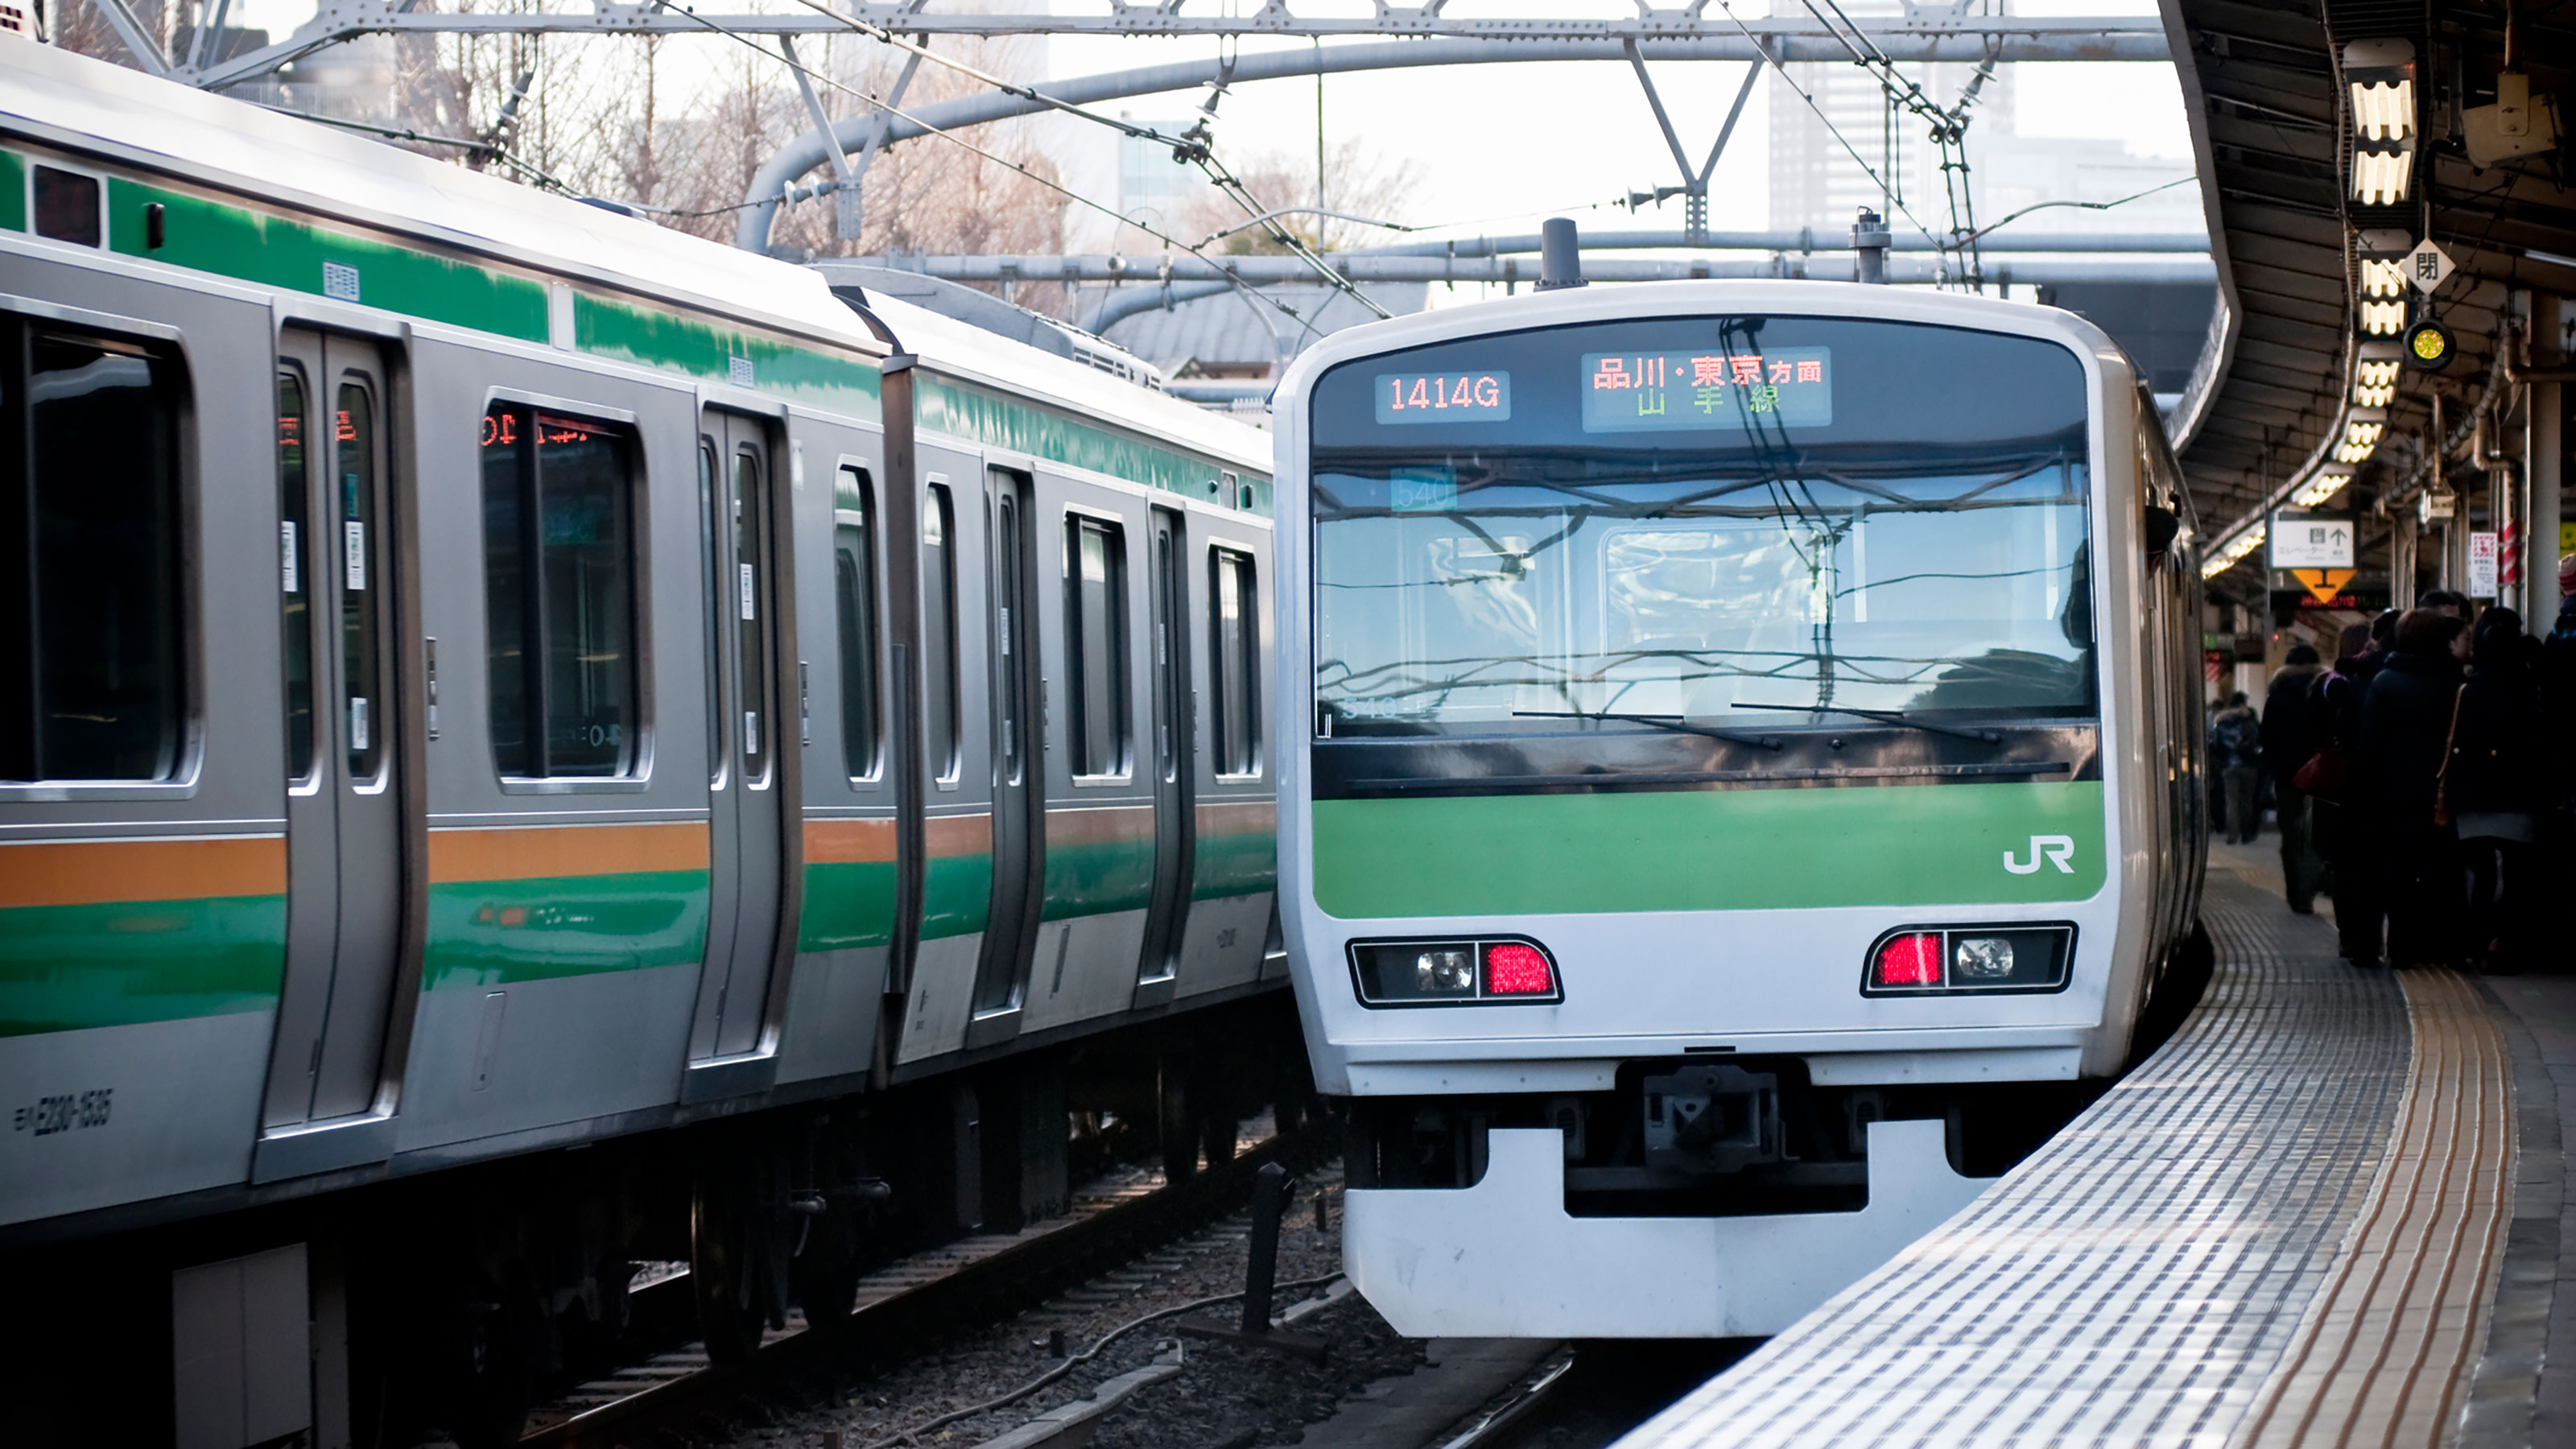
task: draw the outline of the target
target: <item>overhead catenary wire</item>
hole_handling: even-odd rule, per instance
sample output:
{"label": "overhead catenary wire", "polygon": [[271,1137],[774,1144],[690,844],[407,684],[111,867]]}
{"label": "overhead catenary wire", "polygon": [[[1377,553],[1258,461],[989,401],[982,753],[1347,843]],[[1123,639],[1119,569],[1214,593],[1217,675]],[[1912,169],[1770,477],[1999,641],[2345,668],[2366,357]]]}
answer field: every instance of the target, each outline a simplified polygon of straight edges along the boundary
{"label": "overhead catenary wire", "polygon": [[1873,183],[1877,183],[1890,198],[1900,215],[1937,250],[1945,250],[1939,238],[1914,215],[1885,179],[1861,155],[1851,142],[1826,114],[1813,95],[1798,85],[1778,58],[1735,14],[1727,0],[1718,0],[1719,8],[1772,68],[1782,83],[1788,86],[1816,116],[1836,142]]}
{"label": "overhead catenary wire", "polygon": [[[815,0],[796,2],[860,34],[957,71],[1013,96],[1114,130],[1123,135],[1171,147],[1175,160],[1197,166],[1217,189],[1236,201],[1257,223],[1264,220],[1264,208],[1214,154],[1207,132],[1217,99],[1213,96],[1202,109],[1200,122],[1179,137],[1168,136],[1154,128],[1092,110],[934,52],[887,29],[831,9]],[[1264,225],[1273,242],[1310,265],[1326,283],[1352,297],[1382,319],[1393,315],[1285,228],[1272,222]],[[886,103],[835,81],[835,85],[915,124],[924,123]],[[1092,202],[1100,210],[1126,221],[1122,214]],[[686,5],[675,7],[706,24]],[[791,59],[786,62],[809,75],[815,74]],[[1071,198],[1076,194],[1058,185],[1055,189]],[[1218,83],[1217,96],[1223,95],[1223,82]]]}
{"label": "overhead catenary wire", "polygon": [[[1222,261],[1160,230],[1131,219],[1104,204],[1071,190],[1053,179],[997,155],[967,139],[835,78],[784,58],[753,39],[697,14],[688,5],[667,6],[718,35],[725,36],[772,60],[922,128],[924,134],[943,139],[1085,207],[1096,210],[1215,267],[1224,278],[1247,296],[1297,321],[1308,333],[1316,332],[1313,322],[1291,305],[1264,294],[1226,269]],[[836,180],[808,189],[806,195],[819,195],[837,186]],[[1360,296],[1355,285],[1332,273],[1341,287]]]}

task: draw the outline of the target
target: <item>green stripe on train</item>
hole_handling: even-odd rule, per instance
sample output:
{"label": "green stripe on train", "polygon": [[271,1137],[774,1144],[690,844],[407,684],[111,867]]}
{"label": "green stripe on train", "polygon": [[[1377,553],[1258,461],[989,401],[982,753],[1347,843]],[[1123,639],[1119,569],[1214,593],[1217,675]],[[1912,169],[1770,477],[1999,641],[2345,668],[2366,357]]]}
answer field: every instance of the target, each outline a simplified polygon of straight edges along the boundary
{"label": "green stripe on train", "polygon": [[26,192],[24,160],[16,153],[0,149],[0,228],[16,231],[26,231]]}
{"label": "green stripe on train", "polygon": [[985,930],[989,917],[994,864],[989,852],[930,858],[926,864],[924,882],[921,939],[930,940],[977,933]]}
{"label": "green stripe on train", "polygon": [[1265,831],[1200,837],[1195,844],[1192,895],[1193,900],[1229,898],[1275,890],[1277,853],[1275,833]]}
{"label": "green stripe on train", "polygon": [[[763,337],[578,293],[573,298],[574,343],[583,351],[722,382],[734,382],[763,392],[793,394],[853,416],[876,420],[880,415],[881,374],[874,365],[782,344]],[[747,383],[735,375],[737,362],[747,367]]]}
{"label": "green stripe on train", "polygon": [[422,990],[469,988],[703,962],[708,914],[709,876],[704,869],[513,880],[434,883],[429,892],[429,929],[422,976]]}
{"label": "green stripe on train", "polygon": [[266,1010],[274,1008],[283,978],[285,899],[273,895],[28,907],[0,910],[0,1038]]}
{"label": "green stripe on train", "polygon": [[1050,846],[1045,850],[1042,919],[1050,921],[1149,908],[1152,898],[1155,845],[1150,833],[1140,841],[1106,841]]}
{"label": "green stripe on train", "polygon": [[808,952],[886,946],[892,939],[897,871],[893,862],[834,862],[806,865],[798,950]]}
{"label": "green stripe on train", "polygon": [[924,374],[915,387],[915,420],[921,430],[974,440],[990,446],[1021,452],[1197,499],[1218,501],[1232,509],[1239,501],[1220,497],[1220,472],[1235,471],[1254,488],[1251,512],[1267,517],[1272,507],[1269,478],[1159,445],[945,377]]}
{"label": "green stripe on train", "polygon": [[[549,340],[548,289],[536,280],[121,178],[109,178],[109,245],[113,251],[307,294],[333,297],[532,342]],[[163,206],[164,244],[156,249],[149,244],[147,206]]]}
{"label": "green stripe on train", "polygon": [[[1336,917],[1492,916],[1643,911],[2051,903],[2089,899],[2106,881],[2103,786],[2096,782],[1488,796],[1326,801],[1312,805],[1315,900]],[[2052,853],[2056,837],[2072,847]]]}

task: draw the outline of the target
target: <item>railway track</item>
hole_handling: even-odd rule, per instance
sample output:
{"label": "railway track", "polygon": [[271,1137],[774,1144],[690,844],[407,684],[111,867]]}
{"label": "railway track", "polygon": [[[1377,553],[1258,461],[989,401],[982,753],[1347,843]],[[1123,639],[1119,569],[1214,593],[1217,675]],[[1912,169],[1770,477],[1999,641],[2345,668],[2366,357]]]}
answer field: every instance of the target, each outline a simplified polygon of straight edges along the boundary
{"label": "railway track", "polygon": [[738,1363],[713,1364],[699,1343],[687,1344],[581,1385],[536,1409],[518,1443],[525,1449],[612,1449],[652,1430],[722,1413],[728,1406],[788,1391],[801,1376],[822,1371],[866,1371],[903,1361],[951,1333],[1063,1292],[1224,1216],[1248,1200],[1258,1169],[1273,1161],[1297,1173],[1330,1159],[1335,1149],[1335,1125],[1325,1122],[1244,1143],[1232,1161],[1172,1185],[1156,1169],[1114,1173],[1076,1193],[1072,1212],[1012,1234],[979,1235],[898,1260],[861,1279],[854,1313],[840,1324],[815,1328],[791,1313],[787,1328],[770,1332],[756,1354]]}

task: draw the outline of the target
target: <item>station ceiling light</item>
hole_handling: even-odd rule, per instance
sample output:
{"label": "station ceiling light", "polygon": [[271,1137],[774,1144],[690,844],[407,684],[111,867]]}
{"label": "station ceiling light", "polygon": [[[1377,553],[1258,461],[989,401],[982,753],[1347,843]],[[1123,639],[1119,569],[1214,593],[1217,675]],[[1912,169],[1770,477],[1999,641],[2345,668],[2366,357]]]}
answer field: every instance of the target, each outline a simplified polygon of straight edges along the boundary
{"label": "station ceiling light", "polygon": [[2364,296],[2372,298],[2398,298],[2405,294],[2406,283],[2401,261],[2365,258],[2359,262],[2362,292]]}
{"label": "station ceiling light", "polygon": [[2373,336],[2396,337],[2405,327],[2408,309],[2404,301],[2366,301],[2359,303],[2360,320],[2363,332]]}
{"label": "station ceiling light", "polygon": [[2293,502],[2300,507],[2314,507],[2324,504],[2342,492],[2353,480],[2353,473],[2346,470],[2329,470],[2320,473],[2299,488],[2293,496]]}
{"label": "station ceiling light", "polygon": [[2367,205],[2391,205],[2407,200],[2416,143],[2414,73],[2416,56],[2413,44],[2403,38],[2353,41],[2343,48],[2343,65],[2356,137],[2351,170],[2351,199]]}
{"label": "station ceiling light", "polygon": [[2267,523],[2258,520],[2241,533],[2232,538],[2215,551],[2202,567],[2203,578],[2214,577],[2232,567],[2262,545],[2267,535]]}

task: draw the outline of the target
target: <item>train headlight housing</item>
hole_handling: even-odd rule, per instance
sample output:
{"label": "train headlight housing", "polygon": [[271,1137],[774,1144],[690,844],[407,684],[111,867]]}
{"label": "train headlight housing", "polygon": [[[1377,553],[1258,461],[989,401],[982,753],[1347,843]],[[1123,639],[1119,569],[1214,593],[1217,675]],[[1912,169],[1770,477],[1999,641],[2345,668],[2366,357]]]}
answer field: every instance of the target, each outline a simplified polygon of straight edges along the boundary
{"label": "train headlight housing", "polygon": [[1954,944],[1952,957],[1953,974],[1963,983],[2005,981],[2013,975],[2015,953],[2010,939],[2002,936],[1960,936]]}
{"label": "train headlight housing", "polygon": [[1415,959],[1415,994],[1425,998],[1472,995],[1476,985],[1472,949],[1453,947],[1435,947],[1418,952]]}
{"label": "train headlight housing", "polygon": [[2005,923],[1988,925],[1904,926],[1880,935],[1869,950],[1860,990],[1866,996],[1917,996],[2049,993],[2064,990],[2071,977],[2076,930],[2072,923]]}
{"label": "train headlight housing", "polygon": [[1476,939],[1426,939],[1351,942],[1348,951],[1356,995],[1365,1006],[1380,1007],[1463,1005],[1547,1004],[1562,1001],[1561,985],[1552,956],[1540,944],[1522,937]]}

